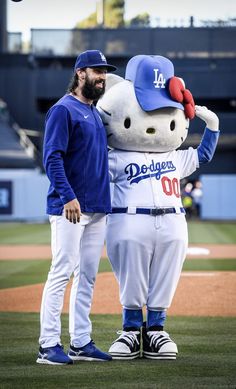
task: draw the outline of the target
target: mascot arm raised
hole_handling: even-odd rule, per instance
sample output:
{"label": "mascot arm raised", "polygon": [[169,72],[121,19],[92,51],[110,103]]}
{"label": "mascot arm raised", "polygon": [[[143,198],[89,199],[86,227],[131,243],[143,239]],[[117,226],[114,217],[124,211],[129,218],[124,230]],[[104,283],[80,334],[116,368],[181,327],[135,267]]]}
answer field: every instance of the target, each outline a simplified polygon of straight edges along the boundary
{"label": "mascot arm raised", "polygon": [[196,116],[203,120],[207,124],[200,144],[197,149],[199,161],[199,164],[204,164],[210,162],[215,152],[218,141],[220,131],[219,130],[219,120],[216,114],[205,107],[196,105],[195,110]]}

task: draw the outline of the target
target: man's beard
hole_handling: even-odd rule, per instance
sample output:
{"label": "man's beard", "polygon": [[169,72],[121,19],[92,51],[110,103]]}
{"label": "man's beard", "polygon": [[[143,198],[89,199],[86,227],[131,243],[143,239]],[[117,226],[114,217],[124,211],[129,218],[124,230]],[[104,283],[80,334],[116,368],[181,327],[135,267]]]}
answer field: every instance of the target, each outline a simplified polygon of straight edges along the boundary
{"label": "man's beard", "polygon": [[[83,86],[81,91],[83,96],[88,99],[91,100],[98,100],[105,92],[105,81],[102,79],[95,80],[90,80],[88,76],[86,74],[85,81],[84,86]],[[103,82],[103,86],[101,89],[99,86],[99,88],[95,85],[100,83]]]}

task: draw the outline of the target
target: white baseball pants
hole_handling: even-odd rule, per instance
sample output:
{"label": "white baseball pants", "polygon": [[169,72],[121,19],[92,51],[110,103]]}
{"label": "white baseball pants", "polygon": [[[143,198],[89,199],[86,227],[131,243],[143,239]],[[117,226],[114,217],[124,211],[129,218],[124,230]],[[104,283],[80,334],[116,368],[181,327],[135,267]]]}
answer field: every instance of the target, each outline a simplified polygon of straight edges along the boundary
{"label": "white baseball pants", "polygon": [[72,344],[76,347],[82,347],[91,341],[90,335],[92,330],[92,326],[89,317],[93,293],[94,285],[104,242],[106,219],[105,214],[93,213],[84,213],[81,218],[79,223],[74,224],[68,221],[64,215],[60,216],[50,216],[51,230],[51,238],[52,262],[47,281],[44,288],[41,306],[40,319],[41,328],[39,342],[43,348],[52,347],[58,343],[61,344],[61,322],[60,318],[63,305],[65,289],[72,274],[74,272],[73,282],[70,296],[69,329]]}
{"label": "white baseball pants", "polygon": [[119,283],[120,299],[123,308],[130,309],[141,309],[146,305],[148,309],[156,311],[167,309],[171,304],[180,276],[182,267],[186,254],[188,240],[187,223],[183,214],[168,214],[160,216],[155,216],[135,214],[114,214],[108,215],[107,234],[106,242],[107,244],[107,252],[114,272]]}

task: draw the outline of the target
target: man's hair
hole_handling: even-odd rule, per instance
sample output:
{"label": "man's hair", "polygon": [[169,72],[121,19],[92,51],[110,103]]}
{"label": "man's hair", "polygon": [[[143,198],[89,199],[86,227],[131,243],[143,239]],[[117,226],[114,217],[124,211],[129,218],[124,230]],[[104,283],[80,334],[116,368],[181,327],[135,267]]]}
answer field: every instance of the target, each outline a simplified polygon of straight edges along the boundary
{"label": "man's hair", "polygon": [[67,93],[73,93],[78,86],[79,85],[79,81],[77,73],[75,72],[72,77],[70,81],[67,89]]}

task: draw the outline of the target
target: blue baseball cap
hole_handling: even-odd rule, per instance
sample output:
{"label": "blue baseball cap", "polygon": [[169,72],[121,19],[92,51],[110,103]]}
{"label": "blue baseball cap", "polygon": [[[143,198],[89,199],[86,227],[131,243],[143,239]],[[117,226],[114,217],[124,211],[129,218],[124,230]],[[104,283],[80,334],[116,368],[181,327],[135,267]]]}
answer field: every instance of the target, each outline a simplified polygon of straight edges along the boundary
{"label": "blue baseball cap", "polygon": [[127,65],[126,70],[125,78],[133,83],[137,100],[139,104],[144,111],[150,111],[161,108],[170,107],[178,108],[184,110],[183,105],[173,100],[169,92],[168,85],[168,80],[174,76],[174,66],[170,60],[162,56],[146,55],[137,55],[130,59]]}
{"label": "blue baseball cap", "polygon": [[88,68],[99,67],[105,67],[107,70],[109,72],[115,71],[117,69],[115,66],[108,64],[106,58],[102,52],[98,50],[88,50],[83,52],[77,57],[74,68],[75,72],[77,68],[85,68],[90,67]]}

